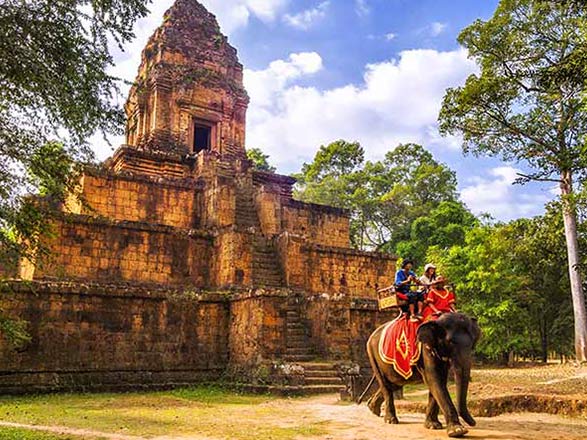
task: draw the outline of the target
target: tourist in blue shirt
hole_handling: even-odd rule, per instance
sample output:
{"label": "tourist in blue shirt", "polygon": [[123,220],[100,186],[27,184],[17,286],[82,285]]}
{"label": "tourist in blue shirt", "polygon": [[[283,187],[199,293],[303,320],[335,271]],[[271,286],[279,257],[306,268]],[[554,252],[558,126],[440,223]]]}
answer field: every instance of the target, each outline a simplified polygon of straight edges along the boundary
{"label": "tourist in blue shirt", "polygon": [[[413,265],[413,261],[409,260],[404,260],[402,263],[402,268],[397,271],[395,281],[396,291],[399,299],[407,300],[408,304],[407,310],[402,308],[404,312],[409,312],[411,321],[416,322],[422,320],[423,298],[423,292],[419,291],[412,291],[410,287],[413,284],[418,284],[418,280],[416,274],[412,271]],[[416,305],[418,311],[416,314]]]}

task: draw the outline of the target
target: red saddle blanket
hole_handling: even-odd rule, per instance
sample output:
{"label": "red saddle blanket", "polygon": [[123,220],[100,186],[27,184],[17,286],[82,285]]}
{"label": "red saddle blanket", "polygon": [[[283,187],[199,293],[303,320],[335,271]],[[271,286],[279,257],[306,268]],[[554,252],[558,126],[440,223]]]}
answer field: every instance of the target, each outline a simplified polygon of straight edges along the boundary
{"label": "red saddle blanket", "polygon": [[392,365],[395,371],[405,379],[409,379],[412,375],[412,366],[416,364],[420,357],[421,353],[421,349],[420,344],[417,340],[417,331],[421,322],[411,322],[403,316],[385,325],[379,340],[379,355],[384,362]]}

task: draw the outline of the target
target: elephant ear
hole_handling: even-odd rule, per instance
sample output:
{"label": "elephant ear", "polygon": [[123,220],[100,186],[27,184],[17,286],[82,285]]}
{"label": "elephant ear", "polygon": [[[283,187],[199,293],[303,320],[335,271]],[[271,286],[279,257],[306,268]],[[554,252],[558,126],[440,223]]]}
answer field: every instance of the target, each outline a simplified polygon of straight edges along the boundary
{"label": "elephant ear", "polygon": [[446,332],[444,328],[435,321],[430,321],[423,324],[419,327],[417,335],[420,342],[431,347],[438,347],[443,344],[446,337]]}
{"label": "elephant ear", "polygon": [[473,346],[474,348],[480,338],[482,333],[477,320],[477,319],[473,317],[472,316],[469,330],[471,335],[473,338]]}

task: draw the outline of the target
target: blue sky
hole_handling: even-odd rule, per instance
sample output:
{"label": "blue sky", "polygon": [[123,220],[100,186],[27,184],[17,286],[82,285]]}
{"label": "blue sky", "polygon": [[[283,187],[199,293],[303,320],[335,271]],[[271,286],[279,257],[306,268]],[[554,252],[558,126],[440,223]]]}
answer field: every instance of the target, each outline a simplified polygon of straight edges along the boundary
{"label": "blue sky", "polygon": [[[445,88],[459,85],[477,68],[456,41],[459,31],[476,19],[490,18],[497,4],[496,0],[200,0],[217,17],[223,31],[239,52],[239,57],[245,68],[245,85],[251,98],[247,124],[247,146],[262,147],[282,174],[297,171],[303,162],[311,160],[319,145],[341,138],[361,142],[369,159],[378,159],[399,143],[416,142],[431,150],[435,157],[456,170],[462,199],[475,213],[488,212],[496,218],[504,220],[541,213],[545,202],[553,197],[552,188],[544,185],[513,186],[517,169],[523,169],[523,164],[503,163],[495,159],[463,157],[458,139],[440,137],[435,123]],[[123,52],[115,51],[116,66],[112,73],[133,81],[140,59],[140,51],[153,31],[161,22],[163,12],[172,4],[173,0],[158,0],[151,7],[151,14],[135,26],[136,39]],[[102,160],[111,153],[111,149],[96,140],[95,149]]]}

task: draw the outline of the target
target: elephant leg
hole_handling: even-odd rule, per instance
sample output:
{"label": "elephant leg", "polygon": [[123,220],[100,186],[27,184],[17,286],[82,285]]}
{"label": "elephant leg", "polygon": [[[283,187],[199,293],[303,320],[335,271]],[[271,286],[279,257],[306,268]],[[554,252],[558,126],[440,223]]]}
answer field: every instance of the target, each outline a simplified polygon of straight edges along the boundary
{"label": "elephant leg", "polygon": [[[384,422],[391,424],[400,424],[396,414],[393,393],[393,391],[386,386],[386,383],[381,383],[381,391],[383,395],[385,403]],[[385,379],[382,380],[385,382]]]}
{"label": "elephant leg", "polygon": [[373,372],[379,385],[379,390],[382,394],[385,405],[384,422],[392,424],[398,424],[399,422],[396,415],[394,402],[393,397],[393,393],[388,382],[380,370],[377,364],[373,358],[373,355],[369,349],[368,354],[371,359],[371,364],[373,368]]}
{"label": "elephant leg", "polygon": [[434,398],[431,392],[429,392],[428,401],[428,405],[426,413],[425,427],[428,429],[434,429],[436,430],[444,428],[442,424],[438,418],[440,408],[438,404]]}
{"label": "elephant leg", "polygon": [[368,406],[372,413],[379,417],[381,416],[381,409],[384,399],[383,395],[380,390],[379,388],[369,399],[367,402],[367,406]]}
{"label": "elephant leg", "polygon": [[448,368],[448,363],[440,361],[433,357],[429,350],[424,350],[424,375],[430,391],[434,399],[440,407],[446,420],[448,437],[463,437],[468,431],[465,427],[461,425],[457,411],[451,399],[447,388]]}

